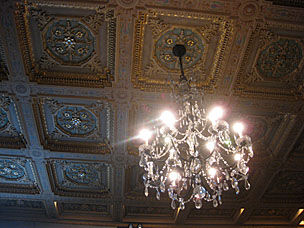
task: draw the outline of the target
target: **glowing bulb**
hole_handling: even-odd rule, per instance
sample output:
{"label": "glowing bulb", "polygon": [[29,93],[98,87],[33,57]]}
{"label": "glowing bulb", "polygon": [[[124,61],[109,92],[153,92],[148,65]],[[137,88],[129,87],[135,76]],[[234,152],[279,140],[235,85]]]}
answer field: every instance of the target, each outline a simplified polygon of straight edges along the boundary
{"label": "glowing bulb", "polygon": [[233,129],[233,130],[239,134],[241,136],[244,129],[244,125],[242,123],[238,122],[234,124]]}
{"label": "glowing bulb", "polygon": [[216,169],[214,168],[210,168],[208,171],[209,176],[212,178],[216,175]]}
{"label": "glowing bulb", "polygon": [[215,108],[211,110],[212,111],[208,114],[208,118],[213,122],[217,120],[222,118],[223,116],[223,109],[220,107],[215,107]]}
{"label": "glowing bulb", "polygon": [[214,150],[215,146],[215,142],[213,141],[208,141],[206,145],[207,149],[211,152]]}
{"label": "glowing bulb", "polygon": [[172,171],[171,173],[170,171],[169,178],[172,182],[173,182],[177,181],[180,177],[180,174],[178,172],[174,171]]}
{"label": "glowing bulb", "polygon": [[238,153],[237,152],[234,156],[234,158],[237,162],[238,161],[241,159],[241,155]]}
{"label": "glowing bulb", "polygon": [[139,132],[139,136],[138,137],[144,140],[145,140],[146,144],[148,141],[150,137],[151,139],[152,133],[150,130],[146,129],[143,129]]}
{"label": "glowing bulb", "polygon": [[163,123],[170,127],[172,127],[176,121],[176,120],[173,114],[171,113],[173,112],[168,111],[164,111],[161,115],[160,119],[164,122]]}
{"label": "glowing bulb", "polygon": [[171,141],[170,137],[166,136],[168,137],[165,137],[165,140],[164,140],[166,144],[169,144]]}

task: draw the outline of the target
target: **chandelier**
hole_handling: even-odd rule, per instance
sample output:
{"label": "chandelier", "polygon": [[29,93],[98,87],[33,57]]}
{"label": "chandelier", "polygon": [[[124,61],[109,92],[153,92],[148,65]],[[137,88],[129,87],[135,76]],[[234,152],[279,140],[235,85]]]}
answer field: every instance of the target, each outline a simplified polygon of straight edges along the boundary
{"label": "chandelier", "polygon": [[171,203],[172,210],[178,207],[183,211],[186,203],[193,201],[197,209],[201,209],[203,201],[212,202],[215,208],[222,203],[222,193],[232,188],[238,195],[240,191],[239,183],[244,182],[246,191],[251,187],[248,181],[249,169],[247,164],[253,156],[251,139],[248,135],[243,135],[244,125],[239,122],[235,123],[231,129],[228,123],[222,119],[224,110],[219,107],[215,107],[210,113],[206,114],[203,102],[203,94],[194,87],[193,79],[187,79],[184,73],[182,59],[186,52],[185,46],[177,44],[173,48],[173,55],[179,58],[179,62],[181,73],[179,81],[173,84],[174,89],[172,93],[173,99],[175,104],[174,108],[176,112],[164,111],[159,118],[153,130],[142,129],[138,136],[146,142],[139,147],[140,160],[138,165],[144,169],[143,180],[145,188],[144,193],[146,197],[149,195],[149,188],[155,189],[156,193],[156,198],[160,200],[160,193],[167,190]]}

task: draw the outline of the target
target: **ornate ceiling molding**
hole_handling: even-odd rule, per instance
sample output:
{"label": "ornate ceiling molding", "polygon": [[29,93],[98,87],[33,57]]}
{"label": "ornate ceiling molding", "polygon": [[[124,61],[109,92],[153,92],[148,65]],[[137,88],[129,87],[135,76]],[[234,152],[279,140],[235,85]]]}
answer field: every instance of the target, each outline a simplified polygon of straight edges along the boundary
{"label": "ornate ceiling molding", "polygon": [[111,87],[114,79],[115,71],[116,18],[114,14],[114,9],[103,7],[80,8],[76,14],[73,9],[66,6],[64,14],[69,16],[63,16],[63,10],[55,11],[61,5],[51,4],[44,4],[36,2],[22,4],[18,3],[16,8],[15,15],[20,43],[24,61],[27,66],[25,70],[31,81],[35,81],[44,84],[56,84],[72,86],[103,87]]}

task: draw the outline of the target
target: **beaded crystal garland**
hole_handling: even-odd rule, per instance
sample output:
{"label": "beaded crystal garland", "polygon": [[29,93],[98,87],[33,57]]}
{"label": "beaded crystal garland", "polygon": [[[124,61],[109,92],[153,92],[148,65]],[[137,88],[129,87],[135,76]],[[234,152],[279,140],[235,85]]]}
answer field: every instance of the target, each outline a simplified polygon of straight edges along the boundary
{"label": "beaded crystal garland", "polygon": [[[171,200],[171,206],[174,210],[177,206],[183,210],[187,202],[194,201],[196,209],[201,209],[203,200],[212,201],[215,208],[222,203],[222,193],[233,188],[238,195],[240,191],[239,182],[244,181],[246,191],[251,187],[248,181],[249,169],[247,164],[253,156],[252,144],[249,136],[243,135],[243,131],[244,127],[242,123],[236,123],[231,130],[227,121],[221,120],[223,111],[220,107],[216,107],[207,116],[206,114],[201,93],[191,86],[191,81],[186,78],[183,71],[182,58],[186,51],[184,45],[175,45],[173,49],[174,56],[179,57],[180,62],[181,76],[179,81],[175,86],[175,92],[173,95],[177,112],[174,114],[169,111],[165,111],[158,120],[153,132],[145,128],[140,132],[139,137],[145,140],[145,143],[139,147],[140,160],[138,165],[144,169],[143,181],[145,186],[145,195],[148,196],[149,192],[148,188],[156,189],[156,198],[160,200],[160,193],[167,191]],[[152,143],[149,145],[149,140],[153,135]]]}

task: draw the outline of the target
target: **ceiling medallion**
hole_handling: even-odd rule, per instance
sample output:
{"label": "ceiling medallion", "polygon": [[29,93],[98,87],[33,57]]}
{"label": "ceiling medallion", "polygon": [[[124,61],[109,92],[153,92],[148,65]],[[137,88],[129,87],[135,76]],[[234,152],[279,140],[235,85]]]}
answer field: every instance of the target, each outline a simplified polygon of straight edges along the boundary
{"label": "ceiling medallion", "polygon": [[174,56],[172,52],[172,48],[177,44],[182,44],[187,48],[187,52],[182,58],[184,65],[184,69],[188,69],[192,67],[196,66],[196,64],[200,62],[203,54],[204,48],[203,42],[199,35],[191,30],[189,29],[175,28],[168,31],[161,36],[157,41],[155,47],[155,56],[158,62],[164,67],[168,70],[179,70],[179,62]]}
{"label": "ceiling medallion", "polygon": [[45,42],[47,50],[53,58],[58,60],[66,64],[73,64],[80,63],[86,61],[91,57],[95,47],[95,41],[93,35],[90,30],[81,23],[75,20],[62,19],[56,21],[50,26],[46,32],[45,37]]}
{"label": "ceiling medallion", "polygon": [[260,53],[256,66],[258,71],[262,76],[270,78],[279,78],[287,75],[291,73],[297,69],[303,56],[302,49],[295,40],[281,39],[277,41],[270,44],[264,49]]}
{"label": "ceiling medallion", "polygon": [[[168,110],[162,113],[158,120],[153,132],[147,129],[140,130],[139,137],[146,142],[139,147],[140,158],[139,166],[144,168],[143,180],[145,187],[145,196],[149,194],[148,188],[156,189],[156,198],[160,200],[160,193],[167,191],[171,200],[171,206],[173,210],[178,206],[182,211],[185,207],[185,204],[189,202],[194,201],[196,209],[201,209],[203,199],[208,202],[212,201],[215,208],[222,203],[222,193],[233,188],[238,195],[240,191],[239,182],[244,181],[246,191],[251,187],[248,181],[249,169],[247,164],[253,156],[251,139],[248,135],[243,135],[244,125],[239,122],[235,123],[231,130],[227,121],[222,120],[223,110],[219,107],[214,108],[207,116],[206,114],[203,102],[203,94],[194,88],[191,79],[187,79],[184,73],[182,61],[182,57],[186,55],[186,46],[178,44],[173,47],[173,55],[179,58],[179,63],[181,74],[179,81],[177,83],[171,82],[175,92],[172,94],[177,112],[174,114]],[[149,145],[149,140],[153,135],[152,143]]]}
{"label": "ceiling medallion", "polygon": [[95,115],[87,109],[83,107],[79,106],[64,106],[57,112],[56,117],[56,125],[64,132],[69,134],[73,136],[83,135],[87,135],[88,134],[95,130],[97,125],[97,119]]}

